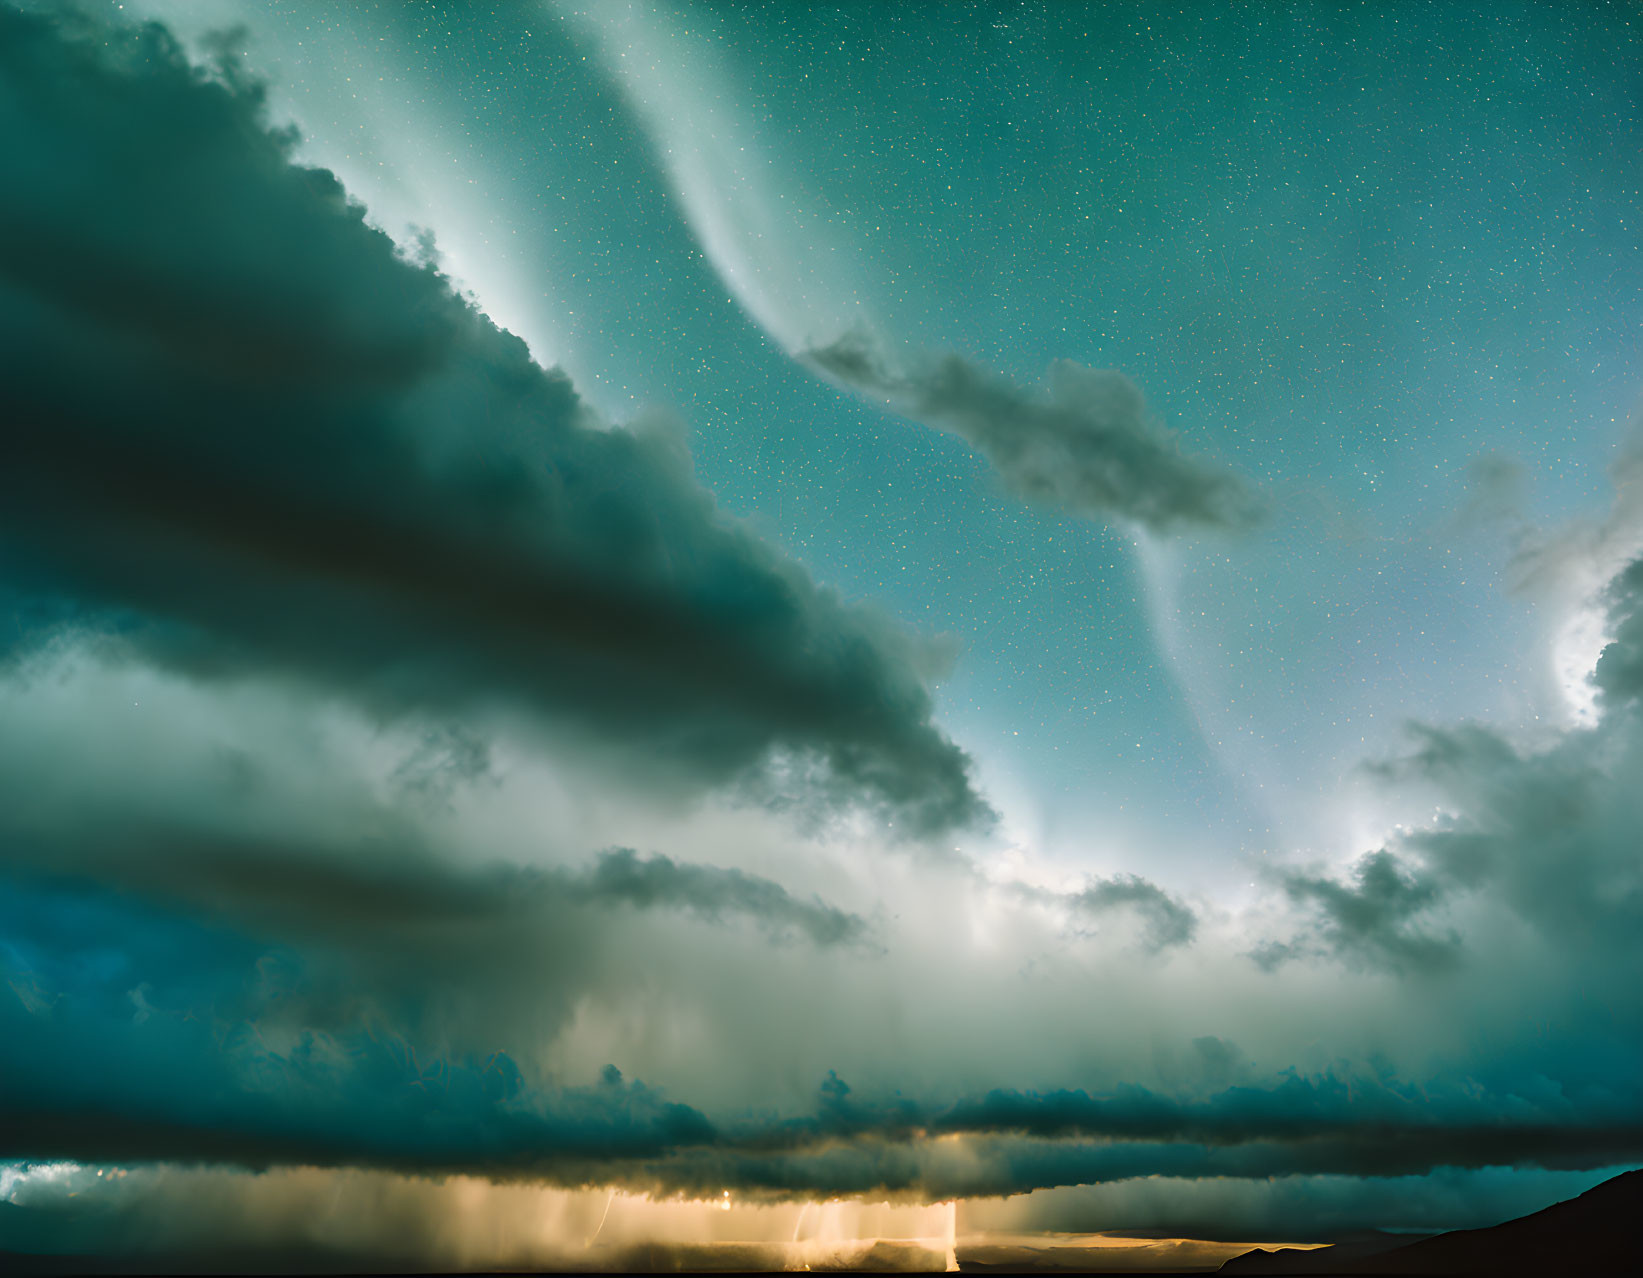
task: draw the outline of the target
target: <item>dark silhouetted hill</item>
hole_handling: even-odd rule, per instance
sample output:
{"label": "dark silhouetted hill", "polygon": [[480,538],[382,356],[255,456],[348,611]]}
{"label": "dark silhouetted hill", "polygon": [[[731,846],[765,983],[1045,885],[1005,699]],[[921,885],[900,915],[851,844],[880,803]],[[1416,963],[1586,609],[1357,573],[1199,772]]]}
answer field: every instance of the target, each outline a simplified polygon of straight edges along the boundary
{"label": "dark silhouetted hill", "polygon": [[1325,1275],[1348,1274],[1420,1275],[1606,1275],[1643,1274],[1643,1171],[1633,1171],[1606,1181],[1578,1197],[1491,1228],[1449,1232],[1404,1245],[1370,1251],[1348,1244],[1307,1251],[1250,1252],[1226,1262],[1219,1272],[1231,1275]]}

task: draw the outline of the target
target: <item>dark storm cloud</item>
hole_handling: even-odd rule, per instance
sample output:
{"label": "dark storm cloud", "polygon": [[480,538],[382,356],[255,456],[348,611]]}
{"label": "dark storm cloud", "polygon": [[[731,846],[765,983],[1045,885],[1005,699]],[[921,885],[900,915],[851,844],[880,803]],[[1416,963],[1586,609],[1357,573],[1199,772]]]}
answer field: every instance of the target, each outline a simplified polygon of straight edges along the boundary
{"label": "dark storm cloud", "polygon": [[[611,968],[729,953],[754,962],[764,945],[846,948],[869,958],[870,929],[863,918],[745,871],[614,849],[569,866],[464,865],[412,823],[381,813],[263,832],[252,817],[235,827],[219,818],[83,802],[81,816],[34,808],[11,792],[0,798],[0,898],[20,903],[0,917],[0,986],[43,991],[23,1006],[43,1016],[78,987],[74,964],[120,957],[108,996],[132,1014],[134,998],[188,1017],[231,1018],[274,1035],[347,1039],[364,1031],[397,1036],[423,1054],[458,1060],[471,1051],[553,1038],[572,1022],[578,1005],[609,985]],[[168,957],[192,935],[203,952],[188,966],[225,973],[225,987],[205,992]],[[0,1044],[0,1072],[26,1065],[27,1037]],[[205,1050],[191,1039],[176,1050]]]}
{"label": "dark storm cloud", "polygon": [[529,1081],[505,1053],[440,1054],[375,1023],[326,1031],[281,1020],[289,991],[278,969],[313,960],[265,949],[219,927],[170,918],[114,893],[87,896],[51,886],[8,885],[0,900],[8,940],[0,955],[0,1119],[10,1157],[378,1167],[427,1174],[462,1172],[574,1184],[593,1181],[717,1195],[723,1188],[796,1195],[883,1191],[936,1198],[1149,1175],[1261,1177],[1293,1173],[1408,1174],[1440,1165],[1599,1166],[1643,1155],[1634,1098],[1606,1089],[1590,1094],[1549,1093],[1539,1080],[1520,1092],[1485,1091],[1470,1076],[1411,1084],[1372,1075],[1293,1075],[1267,1086],[1235,1086],[1193,1098],[1126,1086],[1110,1092],[998,1090],[950,1103],[885,1093],[859,1099],[843,1081],[829,1075],[809,1116],[708,1116],[608,1069],[597,1087],[560,1087]]}
{"label": "dark storm cloud", "polygon": [[1019,1135],[1041,1139],[1074,1137],[1185,1144],[1209,1149],[1240,1147],[1270,1175],[1287,1161],[1290,1171],[1344,1171],[1356,1174],[1391,1174],[1393,1169],[1424,1170],[1438,1162],[1467,1165],[1566,1158],[1603,1158],[1638,1145],[1643,1125],[1624,1121],[1610,1139],[1603,1126],[1625,1110],[1611,1098],[1596,1101],[1583,1116],[1565,1103],[1547,1104],[1478,1094],[1466,1079],[1430,1080],[1418,1087],[1392,1078],[1328,1073],[1307,1077],[1292,1075],[1270,1086],[1233,1086],[1199,1099],[1186,1100],[1131,1086],[1100,1096],[1076,1090],[1041,1094],[999,1090],[952,1107],[932,1125],[938,1130]]}
{"label": "dark storm cloud", "polygon": [[1631,709],[1643,692],[1643,558],[1628,565],[1610,585],[1607,592],[1610,626],[1613,637],[1601,654],[1593,673],[1593,681],[1604,703],[1619,710]]}
{"label": "dark storm cloud", "polygon": [[310,1032],[282,1050],[269,1046],[257,1024],[186,1015],[126,999],[122,1009],[59,993],[45,1013],[32,1013],[10,995],[0,1000],[4,1095],[0,1108],[9,1155],[27,1157],[59,1153],[96,1160],[204,1160],[255,1166],[277,1163],[360,1164],[419,1169],[567,1169],[589,1164],[617,1168],[631,1157],[654,1157],[676,1145],[711,1142],[715,1131],[704,1115],[611,1073],[600,1087],[541,1093],[528,1088],[508,1056],[463,1060],[420,1058],[413,1045],[389,1036],[359,1032],[340,1037]]}
{"label": "dark storm cloud", "polygon": [[628,848],[604,852],[589,872],[567,883],[572,895],[603,903],[622,903],[638,908],[681,908],[713,922],[725,914],[742,914],[776,937],[798,932],[820,947],[862,941],[867,931],[865,920],[816,899],[800,902],[775,882],[736,870],[680,863],[661,855],[643,858]]}
{"label": "dark storm cloud", "polygon": [[[1593,1167],[1643,1157],[1636,1088],[1547,1088],[1543,1076],[1527,1072],[1519,1086],[1482,1086],[1469,1071],[1406,1083],[1388,1072],[1311,1074],[1184,1095],[1128,1085],[1105,1092],[996,1090],[950,1101],[885,1091],[862,1095],[829,1074],[808,1114],[705,1114],[606,1069],[602,1084],[578,1089],[529,1080],[505,1053],[438,1050],[392,1027],[405,1019],[354,1013],[325,1022],[291,1006],[324,959],[313,946],[286,951],[225,928],[136,903],[130,893],[15,881],[0,884],[0,1118],[10,1157],[374,1167],[434,1175],[457,1172],[575,1184],[593,1182],[716,1195],[725,1188],[780,1196],[885,1192],[936,1199],[1152,1175],[1254,1178],[1291,1174],[1411,1175],[1442,1166]],[[449,966],[451,930],[472,921],[474,936],[500,933],[527,975],[536,965],[504,918],[521,890],[453,883],[376,898],[380,882],[315,871],[312,894],[328,893],[363,945],[393,944],[395,932],[446,938],[441,965]],[[622,855],[562,881],[607,905],[631,903],[632,862]],[[273,894],[267,881],[251,874],[234,891]],[[552,931],[564,922],[535,913],[526,921]]]}
{"label": "dark storm cloud", "polygon": [[[1605,591],[1612,637],[1592,674],[1602,715],[1594,725],[1569,731],[1548,748],[1531,752],[1486,726],[1415,727],[1416,748],[1405,757],[1372,769],[1393,786],[1421,788],[1439,797],[1450,813],[1431,828],[1403,834],[1392,847],[1363,857],[1348,880],[1292,873],[1281,880],[1291,898],[1313,913],[1314,935],[1262,946],[1253,955],[1266,966],[1317,954],[1318,944],[1349,962],[1412,974],[1431,974],[1462,962],[1474,938],[1438,925],[1439,916],[1473,906],[1498,921],[1503,913],[1528,925],[1555,946],[1561,963],[1601,957],[1599,967],[1582,981],[1585,998],[1613,1002],[1643,970],[1643,865],[1637,857],[1636,831],[1643,827],[1643,794],[1635,783],[1643,764],[1643,560],[1620,570]],[[1626,1016],[1631,1033],[1643,1030],[1635,1015]]]}
{"label": "dark storm cloud", "polygon": [[1085,924],[1096,923],[1113,916],[1127,916],[1139,925],[1138,947],[1155,954],[1171,948],[1191,945],[1198,933],[1199,918],[1188,905],[1156,884],[1138,875],[1125,874],[1093,879],[1080,891],[1058,892],[1022,884],[1013,885],[1012,892],[1022,899],[1070,911],[1074,933],[1089,931]]}
{"label": "dark storm cloud", "polygon": [[1144,923],[1143,943],[1154,951],[1191,944],[1197,932],[1198,918],[1190,908],[1155,884],[1135,875],[1121,875],[1092,883],[1086,890],[1071,897],[1072,906],[1086,913],[1097,916],[1117,910],[1132,910]]}
{"label": "dark storm cloud", "polygon": [[577,909],[672,910],[714,924],[745,919],[774,941],[800,937],[817,946],[861,944],[869,933],[865,920],[814,897],[801,901],[780,885],[757,875],[618,848],[603,851],[585,868],[529,868],[505,865],[469,870],[446,863],[423,846],[411,830],[378,831],[354,841],[259,838],[173,823],[136,824],[128,818],[50,834],[0,821],[6,863],[38,872],[86,877],[154,900],[173,903],[289,939],[324,939],[367,948],[390,942],[434,948],[458,935],[483,937],[502,927],[513,940],[522,929],[564,929]]}
{"label": "dark storm cloud", "polygon": [[1580,1129],[1550,1123],[1539,1130],[1501,1129],[1469,1141],[1471,1134],[1440,1130],[1383,1135],[1367,1130],[1357,1139],[1204,1146],[1181,1141],[1037,1140],[1012,1136],[969,1138],[950,1149],[924,1142],[859,1141],[777,1158],[724,1145],[683,1150],[638,1172],[638,1183],[709,1197],[719,1185],[789,1197],[888,1195],[933,1202],[962,1198],[1010,1196],[1043,1189],[1160,1177],[1188,1180],[1263,1180],[1286,1176],[1388,1177],[1425,1175],[1439,1169],[1517,1166],[1573,1171],[1631,1163],[1643,1156],[1643,1128],[1596,1126]]}
{"label": "dark storm cloud", "polygon": [[[1432,934],[1422,918],[1443,901],[1446,887],[1430,873],[1402,865],[1392,853],[1381,849],[1360,859],[1349,882],[1294,872],[1283,877],[1283,886],[1292,900],[1312,908],[1318,921],[1318,938],[1329,951],[1350,962],[1412,974],[1432,973],[1453,967],[1459,956],[1460,940],[1454,933]],[[1257,957],[1269,965],[1295,948],[1291,946],[1257,951]]]}
{"label": "dark storm cloud", "polygon": [[[756,908],[759,926],[779,936],[799,930],[826,944],[856,933],[855,922],[821,903],[804,904],[754,876],[613,852],[580,871],[467,875],[361,871],[337,857],[259,859],[254,850],[216,848],[206,858],[182,848],[144,874],[141,860],[107,889],[57,878],[0,878],[0,1120],[5,1156],[353,1165],[581,1180],[624,1176],[629,1161],[721,1139],[708,1118],[608,1069],[595,1088],[531,1085],[505,1052],[444,1048],[426,1005],[476,963],[494,981],[514,969],[532,1000],[565,1004],[566,971],[588,962],[590,910],[678,909],[715,919]],[[375,967],[335,963],[338,946],[359,950]],[[463,993],[464,1002],[491,995],[483,986]],[[178,914],[177,903],[212,908]]]}
{"label": "dark storm cloud", "polygon": [[1440,736],[1404,765],[1464,804],[1463,816],[1440,828],[1406,836],[1403,850],[1458,897],[1472,895],[1504,907],[1570,955],[1605,954],[1599,987],[1625,982],[1643,958],[1643,865],[1637,858],[1636,831],[1643,826],[1643,798],[1634,782],[1643,763],[1643,725],[1634,706],[1610,712],[1596,729],[1572,734],[1555,748],[1540,754],[1524,753],[1484,730]]}
{"label": "dark storm cloud", "polygon": [[1259,505],[1245,483],[1231,471],[1183,453],[1176,438],[1150,419],[1139,389],[1120,373],[1085,368],[1065,359],[1051,365],[1047,398],[989,374],[954,353],[938,357],[911,374],[892,370],[877,347],[862,334],[846,334],[830,345],[805,351],[801,358],[849,387],[886,398],[908,415],[961,436],[986,456],[1013,491],[1031,500],[1054,504],[1083,516],[1130,520],[1158,534],[1197,528],[1231,530],[1247,527],[1258,518]]}
{"label": "dark storm cloud", "polygon": [[[725,1122],[713,1147],[681,1149],[653,1170],[670,1186],[708,1194],[717,1183],[803,1194],[901,1193],[931,1200],[1024,1193],[1035,1189],[1155,1176],[1256,1179],[1293,1175],[1391,1176],[1424,1174],[1437,1167],[1532,1166],[1558,1168],[1599,1168],[1643,1156],[1643,1129],[1628,1098],[1599,1097],[1578,1108],[1562,1097],[1551,1103],[1532,1085],[1520,1094],[1486,1095],[1466,1076],[1416,1086],[1370,1075],[1293,1075],[1268,1087],[1233,1087],[1198,1099],[1181,1099],[1134,1086],[1108,1093],[995,1091],[943,1107],[922,1105],[900,1096],[881,1101],[856,1101],[839,1079],[828,1079],[815,1117],[756,1128]],[[963,1136],[958,1147],[941,1138]]]}
{"label": "dark storm cloud", "polygon": [[922,829],[984,818],[963,754],[933,727],[922,654],[885,623],[847,605],[716,510],[678,447],[661,434],[601,428],[570,385],[458,297],[431,266],[408,261],[349,203],[335,176],[290,163],[291,140],[264,127],[260,92],[227,66],[213,77],[192,70],[167,34],[45,21],[0,9],[0,335],[6,415],[0,430],[0,566],[11,588],[11,631],[38,617],[90,616],[148,654],[198,675],[283,672],[342,690],[382,713],[490,702],[528,707],[627,747],[632,767],[650,759],[720,782],[781,756],[832,793],[890,807]]}

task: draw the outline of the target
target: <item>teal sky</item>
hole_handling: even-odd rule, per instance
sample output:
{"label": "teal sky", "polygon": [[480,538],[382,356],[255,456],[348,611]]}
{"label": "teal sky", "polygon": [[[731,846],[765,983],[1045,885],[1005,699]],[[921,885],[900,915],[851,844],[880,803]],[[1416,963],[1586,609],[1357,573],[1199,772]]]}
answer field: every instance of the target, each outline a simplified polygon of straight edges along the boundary
{"label": "teal sky", "polygon": [[[1460,6],[1187,8],[970,7],[257,5],[154,6],[197,29],[244,22],[246,55],[307,139],[303,152],[337,169],[390,231],[425,225],[482,304],[616,416],[658,410],[680,421],[706,486],[851,598],[871,600],[920,633],[955,636],[962,655],[941,690],[941,715],[1038,841],[1073,863],[1108,872],[1134,857],[1165,878],[1243,880],[1260,850],[1352,852],[1336,814],[1314,819],[1358,763],[1400,749],[1404,720],[1478,718],[1515,726],[1564,714],[1534,601],[1510,591],[1506,563],[1522,527],[1598,512],[1636,400],[1639,269],[1635,35],[1626,10],[1509,6],[1484,23]],[[1234,544],[1211,537],[1138,555],[1131,531],[1021,504],[967,447],[816,379],[788,356],[855,324],[909,350],[953,350],[1028,386],[1057,358],[1125,372],[1186,446],[1227,460],[1272,500],[1270,525]]]}

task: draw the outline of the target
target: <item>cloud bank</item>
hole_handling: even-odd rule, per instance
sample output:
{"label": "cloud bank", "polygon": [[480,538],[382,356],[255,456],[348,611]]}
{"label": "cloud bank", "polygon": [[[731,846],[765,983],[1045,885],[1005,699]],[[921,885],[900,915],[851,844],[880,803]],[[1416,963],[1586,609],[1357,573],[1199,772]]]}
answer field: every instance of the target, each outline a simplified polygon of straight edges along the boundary
{"label": "cloud bank", "polygon": [[633,767],[655,762],[718,782],[791,757],[842,798],[874,802],[931,829],[984,818],[962,754],[932,724],[924,656],[883,621],[841,602],[798,567],[719,514],[666,433],[605,428],[561,375],[543,371],[426,265],[406,260],[327,173],[290,164],[291,139],[264,126],[261,93],[227,67],[214,76],[196,72],[159,27],[113,34],[6,13],[0,16],[0,64],[12,89],[0,108],[0,163],[11,177],[0,221],[0,339],[8,350],[0,474],[0,551],[16,630],[37,616],[95,618],[150,657],[206,677],[276,669],[364,700],[385,716],[416,706],[522,705],[627,749]]}
{"label": "cloud bank", "polygon": [[[1643,767],[1643,664],[1638,657],[1643,629],[1643,559],[1623,567],[1603,592],[1610,635],[1590,676],[1602,716],[1534,749],[1486,726],[1415,727],[1416,750],[1374,769],[1390,785],[1433,796],[1446,816],[1359,860],[1350,882],[1300,872],[1282,876],[1290,897],[1313,908],[1319,940],[1332,954],[1391,971],[1431,976],[1467,961],[1465,937],[1437,920],[1459,921],[1469,909],[1499,910],[1580,962],[1604,955],[1604,985],[1643,974],[1643,956],[1636,942],[1643,919],[1643,873],[1632,838],[1643,812],[1633,779]],[[1643,1028],[1643,1019],[1626,1017],[1628,1033]]]}
{"label": "cloud bank", "polygon": [[883,352],[859,331],[801,353],[801,359],[850,388],[887,399],[902,413],[963,437],[990,461],[1010,489],[1029,500],[1055,505],[1077,515],[1135,523],[1153,533],[1170,534],[1193,529],[1231,531],[1252,526],[1261,509],[1254,493],[1234,472],[1184,453],[1175,437],[1151,420],[1139,389],[1119,372],[1088,369],[1066,359],[1051,365],[1046,397],[987,373],[959,355],[947,354],[910,373],[891,370]]}

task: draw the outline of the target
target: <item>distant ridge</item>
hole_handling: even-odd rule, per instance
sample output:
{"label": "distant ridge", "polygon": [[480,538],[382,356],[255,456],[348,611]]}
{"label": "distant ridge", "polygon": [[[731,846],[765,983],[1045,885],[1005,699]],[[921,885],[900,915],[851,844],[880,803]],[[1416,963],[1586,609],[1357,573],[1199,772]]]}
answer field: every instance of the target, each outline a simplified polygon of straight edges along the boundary
{"label": "distant ridge", "polygon": [[1575,1198],[1490,1228],[1449,1232],[1390,1249],[1363,1250],[1363,1243],[1310,1250],[1253,1251],[1224,1262],[1219,1272],[1231,1275],[1325,1275],[1350,1274],[1419,1275],[1608,1275],[1643,1274],[1643,1173],[1641,1169],[1610,1179]]}
{"label": "distant ridge", "polygon": [[1407,1246],[1431,1236],[1387,1233],[1373,1231],[1322,1248],[1282,1248],[1274,1250],[1256,1249],[1225,1261],[1218,1272],[1239,1275],[1306,1275],[1327,1273],[1361,1272],[1344,1268]]}

